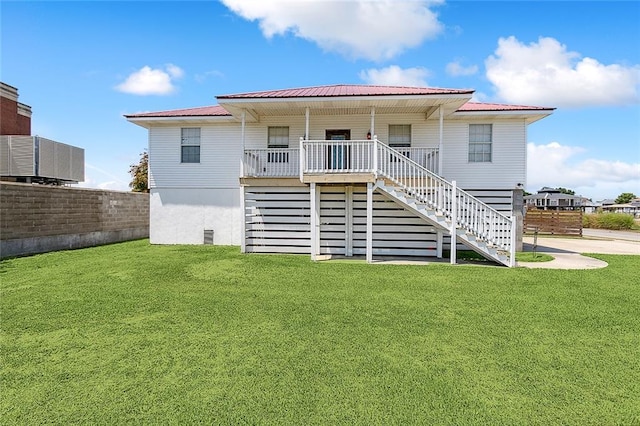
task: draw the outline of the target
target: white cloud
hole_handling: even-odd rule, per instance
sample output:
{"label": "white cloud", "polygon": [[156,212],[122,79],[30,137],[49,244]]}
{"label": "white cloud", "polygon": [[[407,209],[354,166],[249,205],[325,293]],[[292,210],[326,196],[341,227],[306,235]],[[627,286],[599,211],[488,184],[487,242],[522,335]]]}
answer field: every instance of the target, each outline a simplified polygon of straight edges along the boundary
{"label": "white cloud", "polygon": [[444,2],[440,0],[414,0],[410,1],[376,0],[329,1],[317,0],[221,0],[225,5],[236,14],[250,21],[258,21],[264,36],[268,38],[289,33],[301,38],[317,43],[322,49],[339,53],[351,58],[361,58],[373,60],[390,59],[407,49],[418,46],[426,39],[434,37],[443,30],[443,26],[438,20],[437,15],[429,8]]}
{"label": "white cloud", "polygon": [[640,65],[627,66],[619,64],[605,65],[592,58],[582,57],[579,53],[568,51],[566,46],[553,38],[540,37],[537,43],[524,44],[512,36],[499,39],[496,52],[485,60],[487,77],[494,86],[498,96],[507,102],[560,107],[572,107],[626,105],[640,102]]}
{"label": "white cloud", "polygon": [[179,67],[173,64],[167,64],[165,68],[171,77],[177,79],[182,78],[184,74],[184,71]]}
{"label": "white cloud", "polygon": [[403,69],[395,65],[393,65],[388,67],[379,69],[371,69],[360,71],[359,77],[368,84],[381,85],[407,86],[416,87],[427,87],[428,85],[425,79],[429,76],[429,72],[426,68],[416,67]]}
{"label": "white cloud", "polygon": [[640,193],[640,163],[628,163],[621,161],[610,161],[594,159],[576,160],[575,157],[585,152],[584,148],[578,147],[565,146],[555,142],[544,145],[537,145],[533,143],[528,143],[528,151],[527,190],[534,193],[544,186],[553,187],[562,187],[573,189],[577,194],[598,200],[606,198],[614,198],[622,192],[629,192]]}
{"label": "white cloud", "polygon": [[100,182],[89,179],[86,179],[85,181],[78,184],[78,187],[94,189],[121,191],[129,192],[132,189],[129,186],[119,181],[100,181]]}
{"label": "white cloud", "polygon": [[148,66],[145,66],[139,70],[129,75],[125,81],[115,88],[121,92],[138,95],[166,95],[175,92],[174,80],[179,79],[184,75],[184,71],[178,66],[171,64],[167,64],[164,69],[153,69]]}
{"label": "white cloud", "polygon": [[208,79],[210,77],[221,78],[225,78],[224,74],[220,71],[216,70],[210,70],[212,71],[207,71],[203,73],[197,74],[195,76],[196,81],[200,83],[202,83]]}
{"label": "white cloud", "polygon": [[93,165],[89,163],[85,163],[85,177],[84,181],[79,183],[77,187],[123,191],[130,191],[131,189],[126,179],[131,179],[126,172],[127,169],[118,176],[99,167]]}
{"label": "white cloud", "polygon": [[478,66],[474,65],[469,66],[465,67],[459,61],[455,61],[447,64],[446,69],[447,74],[454,76],[467,76],[476,74],[478,70]]}

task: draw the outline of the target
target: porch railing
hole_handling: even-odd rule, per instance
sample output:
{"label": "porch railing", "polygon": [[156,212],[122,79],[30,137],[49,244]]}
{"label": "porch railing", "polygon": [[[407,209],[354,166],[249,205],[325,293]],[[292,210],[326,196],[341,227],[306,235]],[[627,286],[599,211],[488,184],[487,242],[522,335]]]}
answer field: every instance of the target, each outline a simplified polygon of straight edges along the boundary
{"label": "porch railing", "polygon": [[[313,174],[324,173],[373,173],[373,163],[374,141],[367,140],[332,141],[317,140],[313,141],[304,141],[304,172]],[[244,155],[244,177],[295,177],[300,175],[300,152],[298,148],[270,148],[268,149],[246,149]],[[400,153],[425,168],[437,174],[439,170],[439,155],[438,148],[408,147],[396,148]]]}
{"label": "porch railing", "polygon": [[374,173],[373,165],[374,145],[372,140],[349,140],[341,141],[319,140],[302,140],[303,151],[301,158],[304,173],[314,174],[323,173]]}
{"label": "porch railing", "polygon": [[383,144],[377,144],[377,174],[390,180],[403,189],[405,194],[439,212],[444,216],[450,219],[456,229],[462,229],[466,232],[474,235],[513,255],[513,219],[503,214],[456,186],[455,182],[450,182],[431,172],[394,149]]}
{"label": "porch railing", "polygon": [[475,236],[510,254],[511,267],[515,264],[514,220],[457,187],[455,182],[449,182],[438,175],[438,160],[439,153],[437,148],[392,148],[375,138],[371,140],[351,140],[347,141],[307,140],[301,139],[299,149],[245,149],[244,160],[244,176],[261,177],[300,177],[301,181],[306,174],[359,173],[370,173],[390,180],[408,196],[427,206],[450,220],[452,234],[461,229],[467,233]]}
{"label": "porch railing", "polygon": [[269,149],[246,149],[244,155],[244,177],[295,177],[299,176],[299,149],[277,148],[271,148]]}

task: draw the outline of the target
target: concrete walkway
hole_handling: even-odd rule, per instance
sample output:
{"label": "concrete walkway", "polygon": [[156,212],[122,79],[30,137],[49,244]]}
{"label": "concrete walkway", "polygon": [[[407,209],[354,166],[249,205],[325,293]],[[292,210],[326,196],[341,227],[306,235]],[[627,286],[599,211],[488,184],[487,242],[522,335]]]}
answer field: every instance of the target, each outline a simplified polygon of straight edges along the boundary
{"label": "concrete walkway", "polygon": [[[544,262],[518,262],[516,266],[531,268],[562,269],[590,269],[607,267],[607,262],[581,255],[584,253],[615,254],[640,255],[640,233],[625,231],[585,230],[583,238],[577,238],[537,237],[537,252],[548,254],[554,257],[554,261]],[[533,252],[534,237],[530,236],[524,236],[524,252]]]}

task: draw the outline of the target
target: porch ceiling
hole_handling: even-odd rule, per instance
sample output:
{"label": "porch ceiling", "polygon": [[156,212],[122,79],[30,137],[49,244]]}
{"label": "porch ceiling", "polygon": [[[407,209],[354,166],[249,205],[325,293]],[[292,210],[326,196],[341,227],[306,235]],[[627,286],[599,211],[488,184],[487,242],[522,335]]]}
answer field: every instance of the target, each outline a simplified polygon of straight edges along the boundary
{"label": "porch ceiling", "polygon": [[311,116],[369,115],[374,107],[376,114],[425,114],[425,119],[437,113],[438,106],[443,105],[445,116],[455,112],[458,108],[469,100],[469,96],[463,95],[454,95],[456,96],[431,98],[426,97],[406,99],[396,98],[368,99],[334,99],[320,100],[262,99],[220,99],[220,104],[235,117],[240,119],[243,111],[247,112],[246,121],[251,122],[260,121],[260,117],[273,116],[305,116],[308,107]]}

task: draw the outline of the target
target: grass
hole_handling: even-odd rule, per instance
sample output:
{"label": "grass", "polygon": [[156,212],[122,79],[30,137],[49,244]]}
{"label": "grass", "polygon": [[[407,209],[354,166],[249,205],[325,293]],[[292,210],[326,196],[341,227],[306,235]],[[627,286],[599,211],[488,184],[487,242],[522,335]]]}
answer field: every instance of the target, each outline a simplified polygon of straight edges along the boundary
{"label": "grass", "polygon": [[0,423],[7,424],[93,424],[152,423],[175,424],[576,424],[640,424],[640,286],[637,279],[640,256],[595,256],[609,263],[608,268],[579,271],[436,264],[425,266],[311,262],[307,256],[240,255],[238,248],[203,246],[150,246],[145,240],[127,243],[9,260],[0,263],[1,361]]}
{"label": "grass", "polygon": [[546,262],[554,260],[554,257],[548,254],[536,252],[537,253],[529,252],[516,252],[516,260],[520,262]]}

